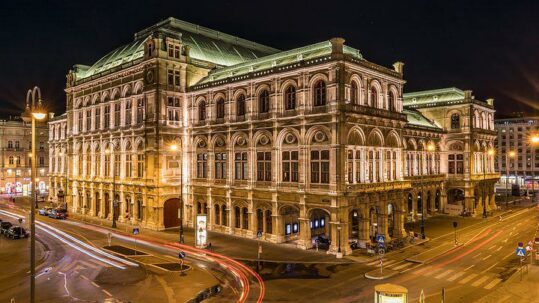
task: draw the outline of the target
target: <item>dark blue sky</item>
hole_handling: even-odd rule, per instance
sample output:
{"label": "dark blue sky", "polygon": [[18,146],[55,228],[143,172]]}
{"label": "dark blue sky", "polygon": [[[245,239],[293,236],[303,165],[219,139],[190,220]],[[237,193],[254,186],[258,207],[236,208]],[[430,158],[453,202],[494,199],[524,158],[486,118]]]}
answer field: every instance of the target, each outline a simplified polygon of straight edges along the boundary
{"label": "dark blue sky", "polygon": [[358,48],[366,59],[387,66],[398,60],[405,62],[406,91],[454,86],[464,89],[472,89],[478,98],[494,97],[496,106],[500,112],[525,111],[532,113],[531,107],[539,108],[539,1],[331,1],[150,1],[100,1],[62,1],[58,0],[36,1],[2,1],[0,8],[0,25],[3,41],[0,48],[0,96],[1,116],[15,114],[23,108],[26,90],[36,84],[40,86],[50,108],[59,114],[65,110],[65,73],[74,63],[91,64],[109,51],[132,40],[134,33],[169,16],[174,17],[284,50],[317,42],[336,36],[344,37],[348,45]]}

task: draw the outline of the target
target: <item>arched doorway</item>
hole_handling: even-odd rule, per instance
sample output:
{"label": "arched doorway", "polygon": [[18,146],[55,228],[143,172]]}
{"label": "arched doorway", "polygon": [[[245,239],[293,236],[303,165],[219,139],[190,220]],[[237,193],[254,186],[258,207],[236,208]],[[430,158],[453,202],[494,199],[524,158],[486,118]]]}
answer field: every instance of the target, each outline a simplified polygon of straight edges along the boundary
{"label": "arched doorway", "polygon": [[167,228],[176,227],[180,225],[180,221],[178,217],[179,210],[180,206],[179,199],[177,198],[173,198],[166,200],[164,204],[163,215],[163,219],[164,227]]}
{"label": "arched doorway", "polygon": [[256,212],[257,228],[257,232],[263,232],[264,218],[264,214],[262,209],[257,209]]}
{"label": "arched doorway", "polygon": [[114,214],[113,212],[114,218],[114,220],[118,220],[118,218],[120,214],[120,202],[121,204],[120,198],[118,194],[116,194],[113,202]]}
{"label": "arched doorway", "polygon": [[107,218],[108,218],[110,211],[110,200],[109,193],[105,193],[104,198],[105,206],[105,210],[104,217]]}
{"label": "arched doorway", "polygon": [[353,239],[359,240],[360,236],[360,224],[361,220],[360,211],[358,209],[354,209],[349,212],[350,231],[350,238]]}
{"label": "arched doorway", "polygon": [[440,190],[437,190],[435,196],[435,211],[440,211],[440,198],[441,200],[440,194],[441,196]]}
{"label": "arched doorway", "polygon": [[374,242],[377,234],[378,234],[379,228],[378,219],[379,211],[377,207],[371,207],[369,211],[369,237],[371,240],[371,242]]}
{"label": "arched doorway", "polygon": [[294,207],[290,206],[284,206],[280,211],[280,216],[281,214],[284,230],[284,236],[287,241],[296,239],[299,233],[299,210]]}
{"label": "arched doorway", "polygon": [[388,233],[390,237],[393,237],[395,226],[395,206],[393,203],[389,203],[388,206],[387,210],[388,220],[387,218]]}
{"label": "arched doorway", "polygon": [[464,191],[460,189],[454,188],[453,189],[449,189],[447,193],[447,202],[448,204],[459,205],[463,205],[464,199]]}
{"label": "arched doorway", "polygon": [[95,194],[95,201],[94,199],[95,207],[95,216],[99,216],[100,210],[101,212],[100,205],[101,207],[100,203],[101,199],[100,200],[100,195],[98,191],[96,191]]}
{"label": "arched doorway", "polygon": [[429,190],[427,193],[427,197],[426,204],[427,212],[429,215],[432,211],[431,202],[431,193]]}

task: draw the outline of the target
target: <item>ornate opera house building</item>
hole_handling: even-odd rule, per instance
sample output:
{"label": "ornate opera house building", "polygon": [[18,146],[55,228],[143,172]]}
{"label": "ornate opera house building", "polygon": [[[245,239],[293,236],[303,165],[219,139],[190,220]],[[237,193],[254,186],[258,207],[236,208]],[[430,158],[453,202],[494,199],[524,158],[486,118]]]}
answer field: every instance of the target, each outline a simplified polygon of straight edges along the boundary
{"label": "ornate opera house building", "polygon": [[403,64],[398,62],[389,69],[366,60],[360,51],[348,46],[339,38],[285,51],[279,50],[175,19],[170,18],[137,33],[132,42],[114,50],[90,66],[77,65],[67,74],[67,110],[64,118],[51,122],[50,154],[51,192],[62,190],[65,183],[58,172],[67,172],[68,188],[67,201],[70,211],[110,219],[115,214],[120,221],[158,230],[179,225],[178,208],[183,205],[185,223],[192,226],[196,214],[207,214],[210,230],[252,238],[261,233],[261,239],[270,242],[291,242],[304,249],[312,247],[312,238],[322,234],[332,240],[329,252],[337,252],[339,242],[344,253],[350,253],[348,241],[355,238],[363,246],[377,234],[384,234],[390,239],[405,236],[404,222],[444,212],[476,215],[495,208],[493,185],[499,177],[495,172],[491,148],[496,135],[493,126],[494,102],[476,100],[471,92],[452,88],[404,94]]}

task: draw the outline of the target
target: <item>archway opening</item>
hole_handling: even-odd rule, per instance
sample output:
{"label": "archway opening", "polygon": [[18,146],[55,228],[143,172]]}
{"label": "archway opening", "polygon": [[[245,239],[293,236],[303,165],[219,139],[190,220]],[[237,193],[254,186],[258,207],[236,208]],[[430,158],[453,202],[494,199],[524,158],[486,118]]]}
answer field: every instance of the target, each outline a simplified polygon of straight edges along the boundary
{"label": "archway opening", "polygon": [[178,198],[171,198],[164,202],[163,216],[164,228],[178,227],[180,224],[179,216],[178,216],[180,204]]}
{"label": "archway opening", "polygon": [[431,192],[429,192],[431,191],[427,192],[427,198],[426,203],[427,213],[430,214],[431,214],[432,210],[431,201]]}
{"label": "archway opening", "polygon": [[379,230],[378,217],[379,219],[379,211],[377,207],[371,207],[369,210],[369,237],[371,241],[371,242],[375,242],[376,235],[378,234]]}
{"label": "archway opening", "polygon": [[360,237],[360,230],[361,214],[359,210],[358,209],[354,209],[349,212],[350,231],[350,239],[353,239],[358,241]]}
{"label": "archway opening", "polygon": [[280,214],[282,218],[284,229],[285,240],[288,241],[297,239],[299,232],[299,210],[290,206],[286,206],[281,209]]}
{"label": "archway opening", "polygon": [[464,192],[462,189],[454,188],[453,189],[449,189],[447,192],[447,202],[448,204],[457,205],[462,205],[465,199]]}

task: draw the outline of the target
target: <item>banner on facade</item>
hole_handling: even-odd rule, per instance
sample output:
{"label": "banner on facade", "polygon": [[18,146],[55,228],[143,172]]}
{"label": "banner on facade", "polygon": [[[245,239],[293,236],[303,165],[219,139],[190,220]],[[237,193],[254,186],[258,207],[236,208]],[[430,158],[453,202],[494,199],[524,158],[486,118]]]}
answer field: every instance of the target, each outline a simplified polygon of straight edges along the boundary
{"label": "banner on facade", "polygon": [[196,218],[196,246],[199,248],[205,248],[207,244],[207,215],[197,215]]}
{"label": "banner on facade", "polygon": [[463,210],[463,206],[462,205],[446,204],[445,207],[445,213],[449,214],[450,215],[459,215],[461,214]]}

